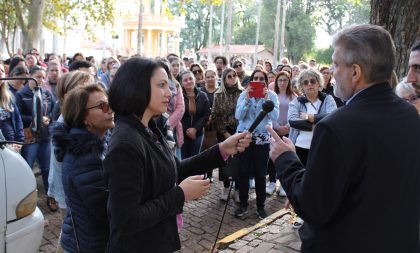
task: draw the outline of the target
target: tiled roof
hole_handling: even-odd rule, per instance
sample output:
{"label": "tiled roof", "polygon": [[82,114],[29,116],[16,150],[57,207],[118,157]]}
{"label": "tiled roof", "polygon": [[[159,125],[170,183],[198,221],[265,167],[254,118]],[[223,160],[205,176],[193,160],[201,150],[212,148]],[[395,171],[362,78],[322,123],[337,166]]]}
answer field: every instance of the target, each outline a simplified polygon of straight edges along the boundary
{"label": "tiled roof", "polygon": [[[230,45],[230,50],[229,50],[231,54],[254,54],[255,52],[255,45]],[[219,53],[220,51],[220,46],[216,46],[208,48],[202,48],[202,49],[197,52],[199,53],[208,53],[209,51],[212,53]],[[265,46],[263,45],[258,45],[257,53],[259,53],[265,50],[266,50]],[[225,51],[226,46],[223,46],[222,48],[222,52]],[[271,53],[271,51],[267,49],[270,53]]]}

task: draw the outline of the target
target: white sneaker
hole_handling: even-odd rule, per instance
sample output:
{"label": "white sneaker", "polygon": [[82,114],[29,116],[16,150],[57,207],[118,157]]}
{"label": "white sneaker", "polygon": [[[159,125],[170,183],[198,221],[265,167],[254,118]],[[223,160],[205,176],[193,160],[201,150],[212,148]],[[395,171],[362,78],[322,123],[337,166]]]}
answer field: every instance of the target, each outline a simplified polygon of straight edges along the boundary
{"label": "white sneaker", "polygon": [[255,189],[255,179],[253,178],[251,179],[249,179],[249,185],[250,189]]}
{"label": "white sneaker", "polygon": [[276,183],[274,182],[269,182],[266,187],[266,192],[268,195],[272,195],[275,192],[276,188]]}
{"label": "white sneaker", "polygon": [[282,186],[280,186],[279,195],[281,197],[286,197],[287,195],[285,191]]}
{"label": "white sneaker", "polygon": [[229,188],[227,188],[223,187],[221,197],[220,195],[220,200],[227,201],[229,192]]}
{"label": "white sneaker", "polygon": [[239,192],[239,190],[235,190],[234,193],[234,199],[236,203],[240,203]]}

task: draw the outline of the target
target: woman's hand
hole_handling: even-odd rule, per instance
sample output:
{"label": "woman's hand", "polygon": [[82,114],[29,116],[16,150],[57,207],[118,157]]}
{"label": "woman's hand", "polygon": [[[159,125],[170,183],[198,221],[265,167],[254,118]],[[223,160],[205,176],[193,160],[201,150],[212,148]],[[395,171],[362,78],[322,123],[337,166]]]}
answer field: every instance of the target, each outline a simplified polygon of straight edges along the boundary
{"label": "woman's hand", "polygon": [[266,87],[263,88],[263,93],[265,100],[269,100],[269,95],[268,97],[269,91],[270,90]]}
{"label": "woman's hand", "polygon": [[193,140],[197,139],[196,138],[196,136],[197,130],[194,128],[188,128],[186,131],[187,136],[191,138]]}
{"label": "woman's hand", "polygon": [[243,133],[238,133],[231,136],[224,141],[219,144],[221,149],[226,153],[226,154],[231,155],[243,152],[250,144],[252,136],[250,133],[246,132],[241,132]]}
{"label": "woman's hand", "polygon": [[194,200],[199,198],[207,193],[210,187],[210,180],[208,179],[203,179],[203,176],[199,175],[195,176],[191,176],[183,180],[179,185],[183,191],[184,192],[185,200],[186,201]]}
{"label": "woman's hand", "polygon": [[250,98],[249,93],[253,91],[253,87],[250,85],[248,85],[245,91],[247,92],[246,100],[248,101]]}

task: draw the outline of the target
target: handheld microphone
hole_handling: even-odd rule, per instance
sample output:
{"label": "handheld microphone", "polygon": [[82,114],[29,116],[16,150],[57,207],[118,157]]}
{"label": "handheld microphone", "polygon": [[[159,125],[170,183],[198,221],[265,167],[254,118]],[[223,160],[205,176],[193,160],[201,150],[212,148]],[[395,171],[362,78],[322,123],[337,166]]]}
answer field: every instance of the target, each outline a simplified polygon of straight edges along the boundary
{"label": "handheld microphone", "polygon": [[269,100],[266,100],[262,105],[262,109],[252,124],[248,130],[249,133],[252,133],[258,125],[259,125],[266,115],[274,109],[274,105],[273,101]]}

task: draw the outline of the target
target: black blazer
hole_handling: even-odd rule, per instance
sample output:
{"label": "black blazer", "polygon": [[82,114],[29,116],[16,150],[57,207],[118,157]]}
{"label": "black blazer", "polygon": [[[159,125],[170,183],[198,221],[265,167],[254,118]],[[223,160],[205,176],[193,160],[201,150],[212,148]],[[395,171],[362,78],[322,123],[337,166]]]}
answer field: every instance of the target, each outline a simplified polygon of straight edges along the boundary
{"label": "black blazer", "polygon": [[372,85],[360,93],[347,105],[330,114],[318,123],[315,129],[306,169],[302,165],[294,152],[287,152],[278,157],[275,163],[277,174],[296,212],[305,222],[300,231],[302,242],[302,252],[343,252],[420,253],[419,241],[420,187],[420,118],[413,106],[397,97],[387,83]]}
{"label": "black blazer", "polygon": [[152,134],[134,117],[117,115],[116,124],[111,137],[107,154],[104,163],[104,174],[109,189],[108,212],[110,223],[110,239],[108,252],[116,252],[120,253],[131,252],[173,252],[180,249],[180,241],[177,229],[176,214],[182,213],[184,202],[184,193],[177,183],[189,176],[203,174],[209,170],[226,164],[221,156],[217,145],[197,155],[180,162],[174,157],[162,135],[156,127],[152,119],[149,124]]}

